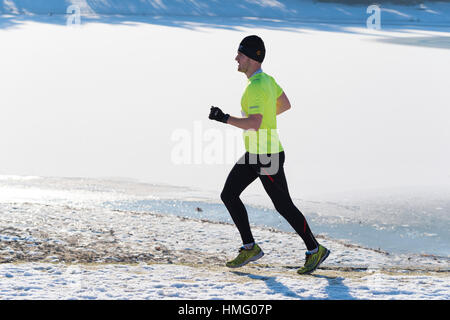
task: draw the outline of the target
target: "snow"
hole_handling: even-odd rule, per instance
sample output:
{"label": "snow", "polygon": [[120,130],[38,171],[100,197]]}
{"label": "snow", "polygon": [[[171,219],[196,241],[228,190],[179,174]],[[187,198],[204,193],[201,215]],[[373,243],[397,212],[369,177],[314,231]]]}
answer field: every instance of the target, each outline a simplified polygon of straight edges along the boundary
{"label": "snow", "polygon": [[[108,209],[105,200],[141,197],[144,193],[155,198],[163,197],[168,194],[184,194],[179,188],[121,181],[52,178],[29,179],[25,177],[21,182],[19,178],[8,181],[17,184],[19,180],[24,190],[32,181],[41,181],[42,188],[48,194],[54,191],[70,191],[53,198],[16,198],[12,193],[0,199],[0,299],[444,299],[450,298],[449,258],[430,255],[408,254],[394,254],[364,247],[317,234],[320,242],[331,250],[330,256],[312,276],[298,276],[295,270],[303,264],[305,247],[298,235],[268,227],[253,226],[254,235],[266,255],[257,262],[238,269],[228,269],[223,264],[236,254],[241,242],[236,229],[232,224],[172,215],[168,206],[167,213],[142,212]],[[77,195],[81,191],[92,196],[81,198]],[[9,183],[2,182],[5,190]]]}
{"label": "snow", "polygon": [[[144,0],[136,0],[116,1],[112,0],[100,1],[72,0],[36,0],[32,1],[24,0],[9,0],[0,5],[0,14],[25,14],[29,15],[44,14],[54,14],[59,15],[68,13],[69,6],[74,5],[80,8],[81,14],[94,16],[109,15],[171,17],[175,16],[182,17],[222,17],[226,18],[239,17],[260,18],[281,20],[326,21],[336,23],[359,23],[364,20],[368,6],[346,4],[344,0],[328,3],[311,0],[229,0],[223,3],[216,0],[166,0],[162,1]],[[437,25],[439,24],[448,25],[450,14],[448,10],[448,3],[443,2],[428,2],[406,6],[384,1],[380,5],[382,15],[385,22],[395,24],[416,23]]]}
{"label": "snow", "polygon": [[[163,1],[8,0],[0,3],[0,41],[5,49],[0,52],[1,85],[0,107],[0,299],[449,299],[448,227],[450,141],[447,79],[450,72],[450,4],[441,1],[409,6],[382,4],[381,31],[366,28],[367,7],[305,0],[247,1]],[[239,102],[246,79],[236,71],[234,58],[239,41],[247,34],[261,34],[269,50],[262,69],[276,78],[288,95],[294,108],[279,118],[280,136],[287,155],[286,168],[291,194],[317,223],[342,228],[338,221],[362,222],[376,230],[374,243],[386,245],[381,239],[391,227],[408,242],[410,229],[422,224],[421,236],[441,239],[442,255],[394,252],[388,247],[365,246],[324,233],[317,236],[333,253],[313,276],[298,276],[294,269],[303,264],[304,246],[294,233],[254,225],[254,232],[266,255],[259,262],[234,271],[223,266],[240,245],[235,226],[216,220],[209,204],[216,202],[229,170],[243,151],[240,132],[205,119],[212,103],[232,114],[239,115]],[[204,218],[181,217],[160,198],[202,202]],[[190,163],[178,164],[173,160],[174,132],[187,133],[192,141]],[[260,184],[254,183],[244,193],[247,204],[270,205]],[[158,201],[165,213],[114,207],[117,203],[135,204],[143,200]],[[210,136],[231,137],[220,153],[224,157],[209,159],[204,151],[211,145]],[[81,8],[81,26],[67,26],[67,7],[73,3]]]}
{"label": "snow", "polygon": [[[15,278],[3,278],[0,293],[3,299],[132,299],[353,299],[357,297],[361,299],[448,299],[448,279],[428,276],[388,275],[375,272],[372,274],[353,279],[318,275],[309,277],[301,277],[301,281],[293,274],[278,272],[269,272],[247,267],[240,271],[229,272],[219,268],[213,270],[203,267],[195,267],[175,265],[153,264],[128,265],[124,266],[112,265],[104,265],[92,267],[78,266],[72,270],[67,265],[41,264],[38,270],[34,264],[26,263],[13,268],[6,265],[0,265],[1,271],[9,270]],[[25,276],[25,270],[32,270],[32,274]]]}

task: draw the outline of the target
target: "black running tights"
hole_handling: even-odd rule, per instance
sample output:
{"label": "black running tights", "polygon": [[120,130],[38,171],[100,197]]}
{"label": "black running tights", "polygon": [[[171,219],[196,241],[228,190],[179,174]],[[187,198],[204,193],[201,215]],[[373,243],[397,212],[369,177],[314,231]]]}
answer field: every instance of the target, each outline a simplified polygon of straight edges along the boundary
{"label": "black running tights", "polygon": [[248,216],[246,209],[239,196],[249,184],[250,185],[256,178],[260,179],[265,190],[271,199],[276,209],[288,222],[303,240],[308,250],[312,250],[318,247],[318,243],[311,231],[307,222],[304,216],[294,204],[289,194],[287,183],[283,167],[285,158],[284,151],[276,154],[260,155],[245,153],[234,166],[228,176],[221,194],[221,198],[229,212],[240,233],[244,245],[255,241],[250,228]]}

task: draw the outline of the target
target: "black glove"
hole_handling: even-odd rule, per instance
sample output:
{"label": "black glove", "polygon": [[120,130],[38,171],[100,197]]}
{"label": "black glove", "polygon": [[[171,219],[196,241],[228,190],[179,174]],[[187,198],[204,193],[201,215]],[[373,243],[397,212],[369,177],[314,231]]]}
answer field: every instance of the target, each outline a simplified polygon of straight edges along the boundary
{"label": "black glove", "polygon": [[212,106],[210,110],[209,119],[215,120],[220,122],[227,123],[228,120],[230,116],[229,114],[224,114],[220,108]]}

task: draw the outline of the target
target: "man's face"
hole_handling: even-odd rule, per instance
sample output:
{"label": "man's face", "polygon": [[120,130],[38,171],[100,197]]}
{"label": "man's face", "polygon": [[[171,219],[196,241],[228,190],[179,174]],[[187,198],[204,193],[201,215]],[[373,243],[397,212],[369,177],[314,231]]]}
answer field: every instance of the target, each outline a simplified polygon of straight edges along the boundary
{"label": "man's face", "polygon": [[250,63],[250,58],[249,58],[240,52],[239,51],[235,59],[238,63],[238,71],[240,72],[244,72],[244,73],[248,70]]}

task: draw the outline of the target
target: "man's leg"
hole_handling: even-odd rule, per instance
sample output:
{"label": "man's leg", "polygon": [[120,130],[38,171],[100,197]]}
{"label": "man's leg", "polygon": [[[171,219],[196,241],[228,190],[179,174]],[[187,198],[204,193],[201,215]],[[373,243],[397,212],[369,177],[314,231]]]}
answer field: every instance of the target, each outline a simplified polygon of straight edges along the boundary
{"label": "man's leg", "polygon": [[265,189],[272,201],[276,209],[288,222],[300,236],[303,240],[308,250],[313,250],[318,248],[318,243],[310,229],[305,217],[295,205],[290,196],[283,166],[284,162],[284,152],[279,154],[279,159],[273,158],[274,161],[279,161],[277,173],[271,174],[267,174],[267,172],[262,165],[259,177]]}
{"label": "man's leg", "polygon": [[244,245],[249,244],[254,242],[249,223],[247,211],[243,203],[239,197],[243,190],[257,178],[258,174],[248,163],[248,157],[244,154],[242,158],[234,165],[228,176],[221,194],[221,198],[229,212],[240,233]]}

